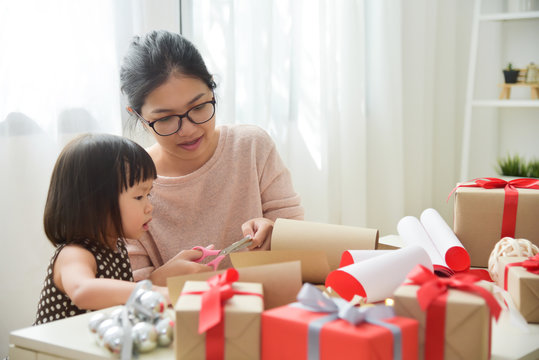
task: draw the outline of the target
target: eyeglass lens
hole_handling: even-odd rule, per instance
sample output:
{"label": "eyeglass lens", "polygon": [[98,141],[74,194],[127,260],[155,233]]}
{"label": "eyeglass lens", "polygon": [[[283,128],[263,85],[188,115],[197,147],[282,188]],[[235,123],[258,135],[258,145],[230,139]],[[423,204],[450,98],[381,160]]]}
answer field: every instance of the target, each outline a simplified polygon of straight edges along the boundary
{"label": "eyeglass lens", "polygon": [[[183,117],[187,117],[190,121],[196,124],[200,124],[204,123],[208,121],[213,117],[215,109],[213,102],[207,102],[196,106],[188,111]],[[173,115],[168,117],[161,119],[153,123],[153,127],[156,133],[164,136],[173,134],[179,131],[182,125],[183,119],[178,115]]]}

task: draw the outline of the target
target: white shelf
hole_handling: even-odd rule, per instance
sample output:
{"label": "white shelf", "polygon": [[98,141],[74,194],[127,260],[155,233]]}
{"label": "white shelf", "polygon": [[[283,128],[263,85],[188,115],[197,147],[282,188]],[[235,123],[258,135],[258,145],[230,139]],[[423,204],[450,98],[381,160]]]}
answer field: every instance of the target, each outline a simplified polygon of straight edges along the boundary
{"label": "white shelf", "polygon": [[539,19],[539,11],[528,11],[530,12],[500,13],[484,14],[479,17],[479,21],[508,21],[512,20],[535,19]]}
{"label": "white shelf", "polygon": [[472,106],[477,107],[523,107],[532,108],[536,107],[539,108],[539,100],[472,100]]}

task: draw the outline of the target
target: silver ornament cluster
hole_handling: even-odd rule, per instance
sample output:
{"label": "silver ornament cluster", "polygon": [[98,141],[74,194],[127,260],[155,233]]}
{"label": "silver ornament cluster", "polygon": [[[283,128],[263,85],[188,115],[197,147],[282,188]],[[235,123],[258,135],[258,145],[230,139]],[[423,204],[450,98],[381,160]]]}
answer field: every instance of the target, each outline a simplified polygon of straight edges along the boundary
{"label": "silver ornament cluster", "polygon": [[91,317],[88,324],[90,331],[96,335],[96,340],[99,345],[104,347],[114,354],[120,354],[122,359],[131,359],[134,353],[147,353],[158,347],[167,347],[173,342],[174,312],[168,309],[165,298],[159,293],[151,290],[151,283],[148,279],[139,283],[124,306],[119,307],[107,314],[102,312],[96,314]]}

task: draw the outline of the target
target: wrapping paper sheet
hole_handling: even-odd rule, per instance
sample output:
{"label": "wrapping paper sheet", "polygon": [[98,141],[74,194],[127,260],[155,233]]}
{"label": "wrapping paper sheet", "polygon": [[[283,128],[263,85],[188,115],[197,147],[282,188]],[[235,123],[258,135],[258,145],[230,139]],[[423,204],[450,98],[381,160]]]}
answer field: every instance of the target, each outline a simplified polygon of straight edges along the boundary
{"label": "wrapping paper sheet", "polygon": [[[301,268],[299,260],[292,262],[255,266],[238,269],[239,277],[239,282],[255,282],[262,283],[264,292],[264,301],[265,309],[286,305],[292,302],[296,301],[296,297],[302,286],[301,275]],[[225,272],[227,270],[221,270],[216,272],[205,272],[171,277],[167,279],[167,284],[172,305],[176,303],[186,281],[205,281],[216,274]]]}
{"label": "wrapping paper sheet", "polygon": [[278,251],[273,250],[269,251],[249,251],[233,253],[230,254],[231,262],[236,269],[259,265],[274,264],[293,261],[301,261],[301,273],[302,281],[317,284],[323,284],[328,273],[330,272],[326,254],[322,251]]}
{"label": "wrapping paper sheet", "polygon": [[383,300],[391,296],[396,289],[406,280],[406,276],[417,264],[421,264],[432,271],[433,267],[431,260],[428,254],[421,246],[415,245],[410,245],[398,250],[392,250],[387,253],[350,265],[341,268],[330,273],[327,278],[325,283],[326,287],[330,287],[343,298],[350,301],[356,295],[366,298],[368,302],[375,302]]}
{"label": "wrapping paper sheet", "polygon": [[271,249],[278,251],[287,251],[292,250],[307,251],[320,250],[326,253],[330,270],[334,270],[338,268],[342,253],[347,250],[369,249],[374,250],[377,244],[379,233],[377,229],[373,229],[347,226],[278,218],[275,222],[271,240]]}
{"label": "wrapping paper sheet", "polygon": [[455,271],[464,271],[470,268],[470,257],[468,253],[453,231],[437,211],[431,208],[424,210],[420,217],[420,221],[438,251],[443,257],[448,267]]}

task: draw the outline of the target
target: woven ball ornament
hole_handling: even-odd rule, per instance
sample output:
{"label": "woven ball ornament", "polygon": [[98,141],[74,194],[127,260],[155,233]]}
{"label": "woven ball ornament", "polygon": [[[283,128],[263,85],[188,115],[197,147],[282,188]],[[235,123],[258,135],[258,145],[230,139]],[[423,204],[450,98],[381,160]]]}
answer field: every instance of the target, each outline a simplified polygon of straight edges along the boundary
{"label": "woven ball ornament", "polygon": [[498,259],[500,256],[519,257],[531,257],[538,253],[539,253],[539,248],[528,240],[526,239],[516,239],[509,237],[504,237],[496,244],[490,255],[488,262],[488,269],[492,279],[496,282],[498,278]]}

